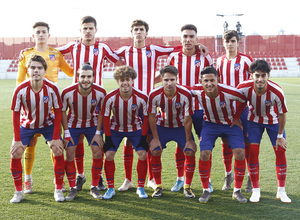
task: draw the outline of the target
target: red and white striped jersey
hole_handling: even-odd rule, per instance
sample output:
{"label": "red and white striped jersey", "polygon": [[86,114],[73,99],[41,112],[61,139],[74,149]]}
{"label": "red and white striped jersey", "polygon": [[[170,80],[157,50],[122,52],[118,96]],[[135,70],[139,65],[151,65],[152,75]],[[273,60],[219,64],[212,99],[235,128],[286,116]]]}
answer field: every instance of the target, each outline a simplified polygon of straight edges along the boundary
{"label": "red and white striped jersey", "polygon": [[254,88],[254,84],[253,80],[248,80],[238,85],[238,87],[246,97],[250,104],[249,109],[248,116],[248,120],[251,121],[263,124],[278,124],[278,114],[286,113],[288,111],[285,98],[284,93],[280,86],[273,82],[269,80],[267,82],[267,90],[264,94],[260,96],[256,95]]}
{"label": "red and white striped jersey", "polygon": [[[212,59],[210,55],[208,55],[204,57],[202,53],[198,52],[191,56],[187,56],[181,51],[179,52],[173,52],[169,55],[167,63],[174,66],[178,69],[178,83],[181,85],[188,86],[192,87],[200,82],[201,75],[200,74],[203,68],[207,66],[209,66],[213,64]],[[201,108],[197,99],[193,98],[194,106],[194,110],[197,110],[202,109]]]}
{"label": "red and white striped jersey", "polygon": [[[174,98],[170,99],[165,95],[163,86],[154,89],[149,95],[148,109],[148,113],[156,114],[156,124],[164,127],[168,127],[172,128],[184,126],[184,116],[190,116],[193,114],[192,97],[190,91],[186,88],[180,85],[176,85],[176,92]],[[158,112],[156,111],[158,107]]]}
{"label": "red and white striped jersey", "polygon": [[172,47],[166,47],[151,45],[139,49],[132,46],[124,46],[114,52],[120,57],[123,57],[125,60],[127,65],[131,66],[137,73],[137,77],[134,81],[134,87],[137,88],[147,94],[154,88],[154,83],[157,61],[159,56],[169,55],[175,49]]}
{"label": "red and white striped jersey", "polygon": [[227,58],[226,54],[222,56],[217,59],[217,70],[219,74],[220,79],[220,83],[232,86],[233,87],[237,87],[237,85],[244,81],[249,79],[250,78],[250,74],[249,67],[253,60],[250,56],[240,53],[238,53],[236,57],[234,59],[230,60]]}
{"label": "red and white striped jersey", "polygon": [[11,109],[12,110],[17,112],[22,111],[20,125],[25,128],[32,129],[36,129],[46,127],[52,125],[54,121],[55,116],[51,109],[59,109],[62,107],[62,103],[60,95],[59,90],[56,84],[44,78],[43,83],[42,89],[36,93],[32,90],[31,86],[30,79],[26,80],[22,83],[18,85],[14,91]]}
{"label": "red and white striped jersey", "polygon": [[141,109],[144,116],[147,116],[147,106],[148,96],[141,91],[133,87],[132,90],[132,94],[130,98],[125,101],[121,96],[120,92],[118,88],[108,93],[104,100],[103,107],[101,113],[103,116],[110,117],[112,111],[113,115],[110,121],[111,125],[110,129],[121,132],[131,132],[142,129],[142,121],[138,114]]}
{"label": "red and white striped jersey", "polygon": [[56,49],[58,49],[64,55],[70,53],[71,53],[73,61],[74,74],[73,79],[73,83],[77,82],[77,74],[76,74],[78,70],[82,65],[83,63],[88,62],[89,62],[95,71],[95,73],[94,82],[99,85],[103,86],[102,78],[102,74],[104,58],[107,58],[110,62],[114,63],[118,61],[119,57],[113,52],[109,46],[103,43],[96,41],[95,44],[91,45],[92,46],[87,46],[79,42],[74,41],[67,44]]}
{"label": "red and white striped jersey", "polygon": [[69,107],[68,116],[67,114],[68,126],[70,128],[83,128],[97,126],[97,118],[100,110],[101,110],[106,92],[104,88],[94,83],[92,86],[91,92],[86,96],[82,96],[78,89],[79,84],[77,83],[65,88],[62,93],[62,100],[63,104],[62,111],[67,111]]}
{"label": "red and white striped jersey", "polygon": [[221,124],[228,124],[228,125],[232,124],[233,118],[235,111],[233,104],[236,100],[242,102],[243,104],[246,100],[245,96],[237,89],[233,87],[219,83],[218,88],[219,94],[213,99],[207,96],[202,85],[197,85],[192,88],[192,94],[197,97],[201,105],[204,110],[204,120],[210,122]]}

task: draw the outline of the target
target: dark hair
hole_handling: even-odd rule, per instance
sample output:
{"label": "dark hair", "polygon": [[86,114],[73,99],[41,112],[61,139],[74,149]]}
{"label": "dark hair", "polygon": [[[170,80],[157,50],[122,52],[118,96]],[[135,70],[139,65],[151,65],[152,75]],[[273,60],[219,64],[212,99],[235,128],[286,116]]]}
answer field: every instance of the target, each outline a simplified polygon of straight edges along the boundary
{"label": "dark hair", "polygon": [[251,63],[249,69],[251,73],[253,73],[257,71],[259,71],[265,73],[270,73],[271,69],[269,64],[264,60],[255,60],[255,61]]}
{"label": "dark hair", "polygon": [[148,33],[149,29],[149,27],[148,23],[142,20],[137,20],[139,19],[135,20],[134,20],[131,25],[131,33],[133,29],[134,27],[135,26],[144,26],[147,33]]}
{"label": "dark hair", "polygon": [[129,78],[133,79],[132,80],[136,79],[137,75],[136,71],[130,66],[124,65],[122,66],[120,66],[115,69],[114,74],[114,79],[117,80],[123,79],[128,77]]}
{"label": "dark hair", "polygon": [[95,72],[93,68],[92,67],[89,62],[87,62],[83,64],[82,65],[78,70],[77,73],[77,77],[79,77],[81,71],[84,70],[91,70],[93,73],[93,78],[95,76]]}
{"label": "dark hair", "polygon": [[218,77],[218,73],[216,69],[212,66],[207,66],[206,68],[205,66],[201,72],[201,76],[205,75],[206,74],[213,74],[217,77]]}
{"label": "dark hair", "polygon": [[49,33],[50,28],[48,24],[44,22],[35,22],[33,26],[33,30],[34,29],[37,27],[42,26],[47,28],[47,29]]}
{"label": "dark hair", "polygon": [[187,24],[183,26],[182,25],[181,32],[185,30],[194,30],[197,35],[197,29],[195,25],[191,24]]}
{"label": "dark hair", "polygon": [[239,35],[237,31],[233,30],[227,30],[223,35],[223,40],[229,41],[227,40],[229,40],[233,37],[236,37],[238,43],[239,41]]}
{"label": "dark hair", "polygon": [[165,66],[160,69],[160,73],[161,77],[163,77],[165,73],[170,73],[176,76],[177,78],[178,74],[178,69],[174,66],[171,65],[167,65]]}
{"label": "dark hair", "polygon": [[42,56],[35,54],[31,56],[27,62],[26,66],[28,69],[33,61],[41,63],[45,71],[47,70],[47,64],[45,60]]}
{"label": "dark hair", "polygon": [[86,16],[82,18],[80,24],[81,25],[83,25],[85,23],[94,23],[95,28],[97,28],[97,23],[95,18],[91,16]]}

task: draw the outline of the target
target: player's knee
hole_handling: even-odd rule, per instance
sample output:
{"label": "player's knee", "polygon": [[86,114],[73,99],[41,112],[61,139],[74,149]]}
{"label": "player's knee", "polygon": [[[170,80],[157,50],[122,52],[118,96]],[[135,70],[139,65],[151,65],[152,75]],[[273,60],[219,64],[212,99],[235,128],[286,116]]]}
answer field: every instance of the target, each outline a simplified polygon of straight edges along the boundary
{"label": "player's knee", "polygon": [[147,158],[147,152],[145,150],[141,150],[137,152],[138,154],[139,161],[140,160],[146,160]]}
{"label": "player's knee", "polygon": [[22,148],[17,149],[13,154],[12,152],[11,157],[15,159],[20,158],[21,158],[24,152],[24,149]]}
{"label": "player's knee", "polygon": [[114,160],[115,152],[113,151],[107,151],[105,154],[105,158],[107,161],[111,161]]}
{"label": "player's knee", "polygon": [[195,152],[192,150],[188,150],[190,149],[187,150],[183,153],[187,156],[191,156],[195,155]]}
{"label": "player's knee", "polygon": [[159,156],[161,156],[162,151],[160,150],[154,150],[153,149],[152,154],[154,157]]}
{"label": "player's knee", "polygon": [[202,161],[206,161],[210,160],[211,152],[212,151],[206,150],[202,151],[200,153],[200,158]]}
{"label": "player's knee", "polygon": [[235,159],[240,160],[244,160],[245,158],[245,152],[243,148],[237,148],[233,150],[233,152]]}

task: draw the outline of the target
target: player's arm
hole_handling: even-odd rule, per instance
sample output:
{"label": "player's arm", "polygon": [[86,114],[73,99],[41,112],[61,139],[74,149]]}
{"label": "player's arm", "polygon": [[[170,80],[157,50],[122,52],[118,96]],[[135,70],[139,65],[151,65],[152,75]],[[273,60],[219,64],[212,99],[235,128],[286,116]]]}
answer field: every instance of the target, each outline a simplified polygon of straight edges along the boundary
{"label": "player's arm", "polygon": [[155,148],[160,147],[161,151],[162,149],[161,144],[159,140],[158,131],[157,133],[156,118],[155,119],[156,114],[154,113],[149,113],[148,118],[149,124],[153,137],[153,139],[151,140],[149,148],[151,152],[155,149]]}
{"label": "player's arm", "polygon": [[51,149],[54,155],[61,154],[63,153],[64,147],[64,146],[61,140],[60,139],[60,133],[59,135],[61,124],[62,116],[62,112],[60,107],[58,108],[54,108],[55,119],[54,120],[54,125],[53,140],[49,142],[50,149]]}
{"label": "player's arm", "polygon": [[99,147],[102,148],[103,148],[104,143],[103,140],[101,133],[102,128],[103,124],[103,115],[101,114],[99,114],[97,120],[97,127],[96,132],[91,142],[92,146],[94,141],[95,142],[96,142]]}
{"label": "player's arm", "polygon": [[20,131],[20,112],[18,111],[13,111],[13,128],[14,136],[11,147],[10,154],[13,155],[17,158],[23,157],[22,156],[22,155],[26,147],[22,144],[21,140]]}
{"label": "player's arm", "polygon": [[62,54],[60,53],[59,57],[60,57],[59,67],[67,76],[72,77],[73,77],[74,73],[74,69],[69,65]]}
{"label": "player's arm", "polygon": [[276,142],[276,149],[277,151],[279,146],[283,148],[285,151],[287,148],[287,143],[284,137],[283,138],[283,134],[286,122],[286,113],[281,113],[283,114],[279,114],[278,117],[279,127],[278,134]]}
{"label": "player's arm", "polygon": [[68,128],[67,116],[66,111],[62,111],[61,114],[61,119],[63,120],[61,120],[64,131],[64,136],[63,141],[65,149],[67,147],[69,142],[71,141],[74,146],[74,142],[71,136],[70,132]]}
{"label": "player's arm", "polygon": [[184,150],[184,151],[189,148],[190,149],[194,151],[195,153],[197,150],[197,148],[195,143],[192,138],[192,117],[190,116],[184,116],[184,126],[186,137],[186,144]]}
{"label": "player's arm", "polygon": [[18,72],[16,83],[18,85],[23,82],[26,78],[27,71],[25,58],[22,50],[19,57]]}

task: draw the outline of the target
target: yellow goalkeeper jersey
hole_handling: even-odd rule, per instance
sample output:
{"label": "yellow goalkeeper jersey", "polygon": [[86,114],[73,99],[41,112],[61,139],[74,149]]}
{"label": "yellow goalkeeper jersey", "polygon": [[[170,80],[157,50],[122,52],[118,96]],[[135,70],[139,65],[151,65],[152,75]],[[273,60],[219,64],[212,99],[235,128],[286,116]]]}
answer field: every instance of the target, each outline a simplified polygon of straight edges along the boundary
{"label": "yellow goalkeeper jersey", "polygon": [[26,66],[27,62],[33,54],[37,54],[43,57],[47,63],[47,69],[46,74],[43,76],[53,82],[57,83],[58,74],[59,68],[67,75],[70,77],[74,76],[73,75],[73,69],[66,61],[60,51],[51,47],[48,47],[46,51],[42,53],[37,51],[34,46],[31,48],[23,52],[21,52],[20,57],[22,57],[19,61],[18,68],[17,85],[24,81],[25,79],[29,77]]}

